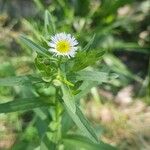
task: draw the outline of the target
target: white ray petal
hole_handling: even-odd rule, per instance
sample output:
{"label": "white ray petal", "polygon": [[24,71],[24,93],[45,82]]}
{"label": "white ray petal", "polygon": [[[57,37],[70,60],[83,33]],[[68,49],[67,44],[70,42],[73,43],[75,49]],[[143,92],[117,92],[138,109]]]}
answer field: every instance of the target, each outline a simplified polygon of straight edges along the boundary
{"label": "white ray petal", "polygon": [[[55,35],[51,37],[51,42],[48,43],[49,48],[50,47],[49,51],[53,53],[54,53],[54,55],[58,56],[62,55],[60,56],[67,56],[68,58],[73,57],[75,56],[77,49],[78,42],[77,41],[74,36],[71,36],[71,34],[67,34],[63,32],[64,33],[58,33]],[[70,44],[70,50],[69,48],[67,52],[61,52],[57,49],[56,49],[57,47],[56,46],[60,41],[64,41],[68,42],[69,46]]]}
{"label": "white ray petal", "polygon": [[55,48],[56,44],[53,42],[49,42],[48,45],[49,46],[53,48]]}

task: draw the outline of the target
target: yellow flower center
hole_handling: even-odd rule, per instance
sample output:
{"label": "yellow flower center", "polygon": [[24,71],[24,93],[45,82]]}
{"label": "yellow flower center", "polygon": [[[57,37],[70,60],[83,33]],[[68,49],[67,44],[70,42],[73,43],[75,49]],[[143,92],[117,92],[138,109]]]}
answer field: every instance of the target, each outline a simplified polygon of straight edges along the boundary
{"label": "yellow flower center", "polygon": [[57,51],[59,51],[61,53],[66,53],[70,51],[70,43],[68,41],[64,40],[60,41],[59,40],[56,46]]}

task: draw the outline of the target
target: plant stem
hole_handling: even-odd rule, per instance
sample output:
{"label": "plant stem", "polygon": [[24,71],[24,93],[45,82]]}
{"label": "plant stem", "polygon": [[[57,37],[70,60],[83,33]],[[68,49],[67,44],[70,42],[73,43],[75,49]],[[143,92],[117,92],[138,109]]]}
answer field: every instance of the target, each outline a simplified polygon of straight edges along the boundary
{"label": "plant stem", "polygon": [[56,103],[55,110],[55,120],[57,125],[56,128],[56,138],[57,142],[56,140],[57,145],[56,146],[57,148],[56,149],[60,148],[59,147],[59,146],[61,139],[61,109],[60,104],[58,99],[59,89],[60,88],[56,87],[56,94],[55,105]]}

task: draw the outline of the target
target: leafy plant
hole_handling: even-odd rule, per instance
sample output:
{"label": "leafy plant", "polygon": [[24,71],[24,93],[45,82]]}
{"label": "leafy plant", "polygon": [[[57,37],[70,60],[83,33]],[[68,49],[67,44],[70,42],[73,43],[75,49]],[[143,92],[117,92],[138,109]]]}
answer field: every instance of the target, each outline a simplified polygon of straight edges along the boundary
{"label": "leafy plant", "polygon": [[[58,57],[54,57],[48,50],[48,46],[47,45],[49,36],[56,32],[56,27],[52,15],[47,11],[45,11],[45,18],[44,35],[39,35],[40,38],[34,41],[24,35],[20,36],[20,42],[29,48],[36,52],[35,65],[37,69],[36,74],[33,74],[21,76],[9,77],[0,79],[0,86],[19,86],[25,88],[24,98],[23,96],[17,99],[4,103],[0,104],[0,113],[5,113],[17,111],[21,111],[34,109],[36,116],[34,123],[38,131],[40,139],[39,143],[36,148],[44,150],[47,149],[75,149],[85,149],[89,150],[94,149],[115,149],[115,148],[101,141],[98,137],[94,129],[84,115],[80,107],[79,101],[81,97],[89,91],[91,87],[99,84],[104,83],[111,82],[109,81],[116,77],[106,72],[100,71],[91,67],[98,61],[100,61],[105,52],[103,49],[94,50],[91,46],[94,40],[94,36],[92,39],[84,48],[80,48],[74,58],[69,59],[62,56]],[[77,129],[74,126],[74,122],[80,130],[80,134],[75,134]],[[68,122],[70,119],[70,124],[66,126],[66,121]],[[75,146],[78,145],[79,147]]]}

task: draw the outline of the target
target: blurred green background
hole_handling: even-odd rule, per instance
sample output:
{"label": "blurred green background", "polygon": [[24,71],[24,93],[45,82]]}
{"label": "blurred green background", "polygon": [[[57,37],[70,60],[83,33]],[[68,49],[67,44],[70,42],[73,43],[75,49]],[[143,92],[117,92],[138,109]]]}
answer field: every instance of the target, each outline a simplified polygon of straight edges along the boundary
{"label": "blurred green background", "polygon": [[[56,23],[57,32],[65,32],[74,34],[78,40],[81,47],[85,46],[89,41],[93,42],[90,49],[105,49],[106,51],[102,61],[97,63],[94,67],[115,73],[120,76],[107,84],[92,88],[88,94],[81,100],[86,115],[91,121],[102,129],[99,134],[103,140],[110,144],[115,145],[122,150],[150,150],[150,62],[150,0],[0,0],[0,77],[6,77],[35,73],[36,69],[34,62],[35,54],[21,43],[18,38],[20,34],[26,34],[37,42],[42,43],[44,38],[49,39],[50,35],[44,34],[44,14],[45,10],[51,11],[53,22]],[[10,149],[19,150],[23,148],[32,150],[37,144],[39,140],[34,123],[35,115],[33,111],[28,112],[17,112],[9,114],[0,114],[0,150]],[[15,98],[21,97],[25,97],[30,94],[30,89],[32,92],[32,87],[18,87],[0,87],[0,103],[6,102]],[[40,92],[46,94],[47,90],[43,88]]]}

